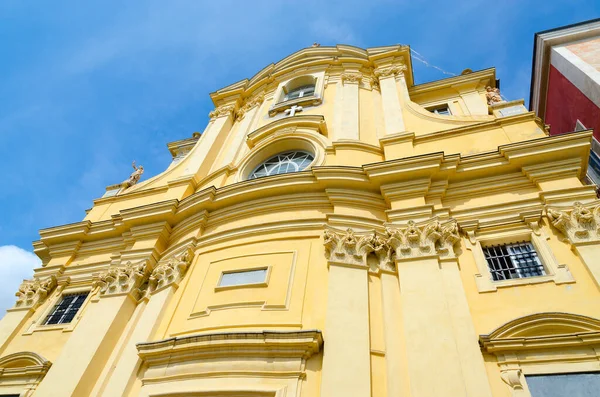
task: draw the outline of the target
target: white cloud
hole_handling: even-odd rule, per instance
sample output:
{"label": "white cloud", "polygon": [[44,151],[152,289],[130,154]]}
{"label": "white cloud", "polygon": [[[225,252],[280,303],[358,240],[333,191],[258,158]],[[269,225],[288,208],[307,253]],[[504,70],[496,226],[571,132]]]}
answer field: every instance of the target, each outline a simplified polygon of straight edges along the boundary
{"label": "white cloud", "polygon": [[23,279],[31,278],[33,273],[33,268],[41,266],[41,261],[37,256],[30,252],[13,245],[0,246],[0,281],[2,279],[0,291],[0,317],[4,315],[4,311],[14,305],[16,299],[14,295],[17,291]]}

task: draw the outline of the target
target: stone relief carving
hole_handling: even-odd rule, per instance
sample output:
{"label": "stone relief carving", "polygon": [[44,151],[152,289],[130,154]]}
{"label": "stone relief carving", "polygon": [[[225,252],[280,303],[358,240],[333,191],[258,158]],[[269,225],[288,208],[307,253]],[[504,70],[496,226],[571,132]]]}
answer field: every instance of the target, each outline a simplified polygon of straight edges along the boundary
{"label": "stone relief carving", "polygon": [[523,385],[521,379],[521,369],[506,369],[501,371],[501,378],[511,389],[516,390],[523,390]]}
{"label": "stone relief carving", "polygon": [[221,106],[214,109],[213,111],[209,112],[209,117],[210,119],[214,119],[222,116],[226,116],[234,112],[235,107],[233,105],[229,105],[227,106]]}
{"label": "stone relief carving", "polygon": [[552,207],[546,206],[546,214],[551,224],[565,235],[571,243],[600,240],[600,205],[598,202],[586,206],[579,202],[575,202],[572,207],[562,208]]}
{"label": "stone relief carving", "polygon": [[438,219],[434,219],[420,226],[411,221],[405,226],[388,226],[382,236],[375,233],[356,235],[350,227],[344,232],[325,230],[324,235],[324,244],[328,260],[364,266],[373,264],[368,258],[376,258],[378,267],[382,269],[394,270],[394,259],[409,258],[430,255],[437,255],[443,257],[454,257],[454,244],[460,241],[459,229],[455,220],[450,220],[442,224]]}
{"label": "stone relief carving", "polygon": [[498,103],[503,102],[503,100],[501,96],[500,91],[498,88],[493,88],[487,85],[486,90],[486,95],[487,103],[488,105],[492,105]]}
{"label": "stone relief carving", "polygon": [[99,275],[93,284],[93,288],[99,288],[101,294],[104,295],[125,293],[136,292],[146,279],[148,271],[145,261],[134,265],[130,261],[123,267],[111,267]]}
{"label": "stone relief carving", "polygon": [[407,70],[407,66],[403,63],[398,65],[388,67],[378,68],[374,70],[374,72],[375,76],[379,79],[391,76],[402,75],[403,75],[406,70]]}
{"label": "stone relief carving", "polygon": [[429,255],[454,256],[454,245],[461,239],[458,230],[458,226],[455,220],[450,220],[442,225],[439,220],[433,219],[423,225],[418,226],[415,222],[409,221],[405,227],[395,228],[386,227],[386,232],[389,244],[394,248],[397,258],[405,258]]}
{"label": "stone relief carving", "polygon": [[341,79],[343,83],[345,82],[356,83],[360,83],[362,79],[362,74],[360,73],[342,73],[341,75]]}
{"label": "stone relief carving", "polygon": [[135,172],[131,173],[128,179],[122,182],[122,187],[127,188],[137,184],[140,179],[142,174],[144,173],[144,169],[141,165],[137,168],[135,161],[133,161],[132,164],[134,171]]}
{"label": "stone relief carving", "polygon": [[165,263],[160,263],[154,268],[149,278],[149,290],[152,292],[167,285],[174,283],[183,278],[193,258],[194,254],[192,249],[189,248],[179,256],[171,258]]}
{"label": "stone relief carving", "polygon": [[17,299],[15,307],[20,308],[33,308],[42,303],[57,285],[57,281],[55,276],[51,276],[43,280],[36,279],[32,280],[24,280],[16,294]]}
{"label": "stone relief carving", "polygon": [[264,93],[260,93],[247,101],[246,102],[237,112],[236,115],[236,119],[239,120],[243,119],[245,115],[245,113],[252,109],[253,107],[258,106],[263,102],[265,97]]}

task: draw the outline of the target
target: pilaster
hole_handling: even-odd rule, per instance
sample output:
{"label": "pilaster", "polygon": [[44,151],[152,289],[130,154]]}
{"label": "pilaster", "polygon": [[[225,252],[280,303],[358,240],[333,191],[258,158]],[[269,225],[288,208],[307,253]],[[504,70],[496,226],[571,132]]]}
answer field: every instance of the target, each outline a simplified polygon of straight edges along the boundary
{"label": "pilaster", "polygon": [[340,123],[334,126],[335,134],[335,140],[341,140],[346,139],[355,140],[359,140],[359,118],[360,114],[359,97],[359,89],[363,76],[358,70],[358,65],[349,67],[345,65],[347,68],[340,76],[340,84],[337,89],[336,101],[340,102],[339,107],[335,110],[341,112],[340,117],[335,119]]}
{"label": "pilaster", "polygon": [[[387,135],[403,132],[405,131],[405,127],[401,104],[401,96],[407,96],[406,82],[403,75],[407,68],[404,62],[403,57],[400,60],[392,61],[387,60],[379,63],[374,72],[376,77],[379,79],[379,83],[382,99],[384,117],[385,131]],[[404,84],[404,87],[400,87],[400,93],[397,86],[397,80],[400,85]]]}
{"label": "pilaster", "polygon": [[[454,245],[460,240],[457,223],[453,220],[442,222],[435,218],[421,223],[409,222],[405,225],[386,228],[388,243],[394,248],[401,295],[403,324],[411,394],[415,396],[438,396],[442,395],[463,396],[492,396],[481,353],[476,341],[476,336],[459,272],[458,263],[454,253]],[[436,379],[432,381],[432,373]]]}
{"label": "pilaster", "polygon": [[152,272],[148,280],[147,302],[142,305],[140,315],[135,317],[135,323],[127,336],[115,350],[122,353],[108,363],[109,370],[102,385],[97,385],[94,394],[109,397],[125,394],[129,389],[135,379],[141,364],[136,347],[137,343],[149,341],[163,317],[165,309],[170,301],[180,282],[185,275],[194,255],[192,250],[189,246],[181,254],[159,262]]}

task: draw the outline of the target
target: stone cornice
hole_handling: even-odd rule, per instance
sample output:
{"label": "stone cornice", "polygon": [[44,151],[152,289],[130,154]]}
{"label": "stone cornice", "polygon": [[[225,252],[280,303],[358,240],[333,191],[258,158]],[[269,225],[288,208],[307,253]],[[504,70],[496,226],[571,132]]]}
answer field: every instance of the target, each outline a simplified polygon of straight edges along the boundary
{"label": "stone cornice", "polygon": [[460,84],[472,83],[488,85],[494,87],[496,82],[495,67],[473,72],[468,74],[455,76],[417,85],[409,88],[409,93],[411,97],[421,94],[439,90],[444,88],[448,88]]}
{"label": "stone cornice", "polygon": [[251,148],[255,146],[263,140],[273,134],[281,132],[291,128],[295,131],[299,129],[307,129],[318,133],[327,137],[327,126],[324,117],[320,115],[296,115],[298,116],[284,118],[274,121],[250,133],[247,138],[246,143]]}
{"label": "stone cornice", "polygon": [[147,366],[155,366],[164,363],[181,362],[206,358],[229,357],[273,357],[292,357],[306,359],[319,352],[323,344],[323,340],[320,330],[301,330],[299,331],[272,331],[216,333],[177,337],[151,342],[137,344],[138,354]]}

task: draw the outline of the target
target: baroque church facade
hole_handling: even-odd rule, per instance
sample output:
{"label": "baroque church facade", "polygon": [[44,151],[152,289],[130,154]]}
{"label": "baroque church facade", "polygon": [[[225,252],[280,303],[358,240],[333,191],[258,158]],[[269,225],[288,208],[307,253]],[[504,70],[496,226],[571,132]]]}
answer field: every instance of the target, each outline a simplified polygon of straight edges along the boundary
{"label": "baroque church facade", "polygon": [[600,206],[594,186],[584,184],[592,134],[589,130],[550,136],[546,126],[519,101],[505,101],[499,94],[494,68],[415,85],[409,46],[362,48],[341,45],[333,47],[314,46],[297,52],[246,79],[211,93],[215,108],[203,133],[167,144],[174,160],[163,173],[139,182],[143,168],[137,166],[129,181],[109,187],[81,222],[41,230],[33,250],[44,262],[18,290],[16,302],[0,322],[0,396],[313,397],[554,396],[553,390],[592,390],[600,384]]}

